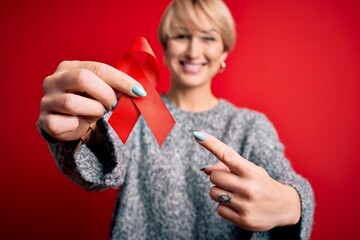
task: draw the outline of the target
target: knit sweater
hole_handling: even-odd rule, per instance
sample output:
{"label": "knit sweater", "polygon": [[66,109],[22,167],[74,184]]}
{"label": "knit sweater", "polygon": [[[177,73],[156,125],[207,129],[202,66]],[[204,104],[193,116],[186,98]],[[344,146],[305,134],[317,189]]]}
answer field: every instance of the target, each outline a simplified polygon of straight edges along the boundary
{"label": "knit sweater", "polygon": [[[308,239],[312,229],[314,206],[313,192],[309,183],[292,169],[291,165],[284,155],[284,149],[273,126],[263,114],[251,110],[238,108],[221,98],[217,107],[205,112],[185,112],[173,105],[163,96],[164,102],[177,122],[161,148],[159,146],[143,118],[139,118],[126,144],[122,144],[115,133],[107,122],[110,113],[97,122],[98,130],[102,132],[102,140],[100,145],[82,145],[74,155],[74,144],[52,141],[48,142],[51,151],[61,171],[77,184],[88,190],[98,191],[109,187],[120,188],[112,220],[111,239],[302,239]],[[244,158],[264,168],[273,179],[296,188],[301,200],[301,219],[297,225],[289,227],[279,227],[266,232],[252,232],[244,230],[220,217],[216,212],[217,203],[210,198],[209,192],[212,185],[207,175],[200,171],[201,167],[215,163],[217,159],[205,149],[195,142],[191,132],[200,130],[210,133],[234,149]]]}

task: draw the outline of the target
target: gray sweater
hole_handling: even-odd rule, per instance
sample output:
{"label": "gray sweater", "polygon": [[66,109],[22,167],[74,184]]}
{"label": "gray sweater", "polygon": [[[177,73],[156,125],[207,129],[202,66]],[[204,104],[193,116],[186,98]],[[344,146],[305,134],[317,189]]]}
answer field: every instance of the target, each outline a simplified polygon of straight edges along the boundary
{"label": "gray sweater", "polygon": [[[48,141],[50,149],[61,171],[77,184],[88,190],[99,191],[109,187],[120,188],[112,220],[111,239],[302,239],[308,239],[312,229],[314,206],[314,197],[310,184],[303,178],[294,172],[284,154],[284,150],[272,125],[263,114],[250,110],[237,108],[225,100],[220,100],[219,104],[210,111],[197,113],[185,112],[163,99],[176,121],[176,123],[161,149],[141,116],[126,144],[122,144],[107,122],[109,114],[97,122],[98,130],[102,132],[100,144],[83,145],[73,154],[75,143],[63,143],[52,140]],[[216,212],[216,203],[209,197],[209,191],[212,186],[207,176],[199,168],[217,162],[216,158],[194,141],[192,132],[200,130],[212,134],[237,151],[240,155],[265,169],[271,177],[285,184],[293,186],[298,192],[301,199],[302,213],[300,222],[296,226],[275,228],[267,232],[253,232],[246,231],[222,219]],[[43,135],[47,139],[46,133],[42,131]]]}

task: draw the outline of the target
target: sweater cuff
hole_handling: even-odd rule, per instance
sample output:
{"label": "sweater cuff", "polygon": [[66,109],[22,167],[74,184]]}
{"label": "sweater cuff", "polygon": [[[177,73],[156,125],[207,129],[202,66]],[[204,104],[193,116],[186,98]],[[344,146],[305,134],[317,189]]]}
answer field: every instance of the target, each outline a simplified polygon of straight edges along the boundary
{"label": "sweater cuff", "polygon": [[108,124],[104,119],[99,119],[96,124],[97,125],[96,132],[94,132],[87,144],[79,144],[80,140],[65,142],[60,141],[54,138],[40,127],[38,122],[37,126],[41,135],[47,142],[50,150],[55,160],[57,165],[61,172],[74,182],[85,189],[91,191],[97,191],[102,190],[108,187],[112,187],[119,186],[121,182],[123,171],[123,165],[119,160],[117,156],[117,151],[115,151],[114,144]]}
{"label": "sweater cuff", "polygon": [[103,118],[97,121],[97,131],[89,142],[80,146],[78,150],[74,155],[74,158],[78,171],[85,180],[92,183],[95,186],[117,187],[122,184],[124,173],[124,168],[123,163],[119,157],[120,155],[115,147],[108,123]]}
{"label": "sweater cuff", "polygon": [[298,193],[300,198],[301,204],[301,216],[299,221],[296,225],[283,227],[278,227],[271,230],[271,236],[275,239],[298,239],[305,240],[310,239],[311,231],[312,231],[314,208],[314,198],[313,191],[308,181],[302,178],[300,185],[298,179],[295,175],[293,178],[287,179],[284,183],[294,188]]}

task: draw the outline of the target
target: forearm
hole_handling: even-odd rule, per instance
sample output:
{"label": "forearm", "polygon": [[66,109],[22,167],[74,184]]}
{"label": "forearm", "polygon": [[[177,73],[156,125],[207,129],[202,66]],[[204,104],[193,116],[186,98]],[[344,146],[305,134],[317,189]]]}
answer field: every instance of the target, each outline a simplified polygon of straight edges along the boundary
{"label": "forearm", "polygon": [[122,183],[124,168],[122,160],[115,150],[114,145],[114,136],[111,136],[107,123],[102,118],[97,122],[97,126],[86,144],[80,144],[80,140],[69,142],[60,142],[53,138],[44,131],[40,129],[42,135],[47,142],[50,150],[60,170],[75,183],[89,191],[99,191],[109,187],[113,187],[118,186]]}

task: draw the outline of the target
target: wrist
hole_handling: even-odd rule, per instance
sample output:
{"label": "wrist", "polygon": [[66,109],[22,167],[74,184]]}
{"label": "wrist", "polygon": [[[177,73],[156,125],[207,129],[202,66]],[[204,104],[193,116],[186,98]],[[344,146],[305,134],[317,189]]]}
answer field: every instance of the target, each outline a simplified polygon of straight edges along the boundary
{"label": "wrist", "polygon": [[301,203],[300,198],[298,192],[292,187],[287,185],[283,185],[286,190],[286,200],[284,204],[284,222],[280,225],[282,226],[286,226],[295,225],[300,221],[301,215]]}

